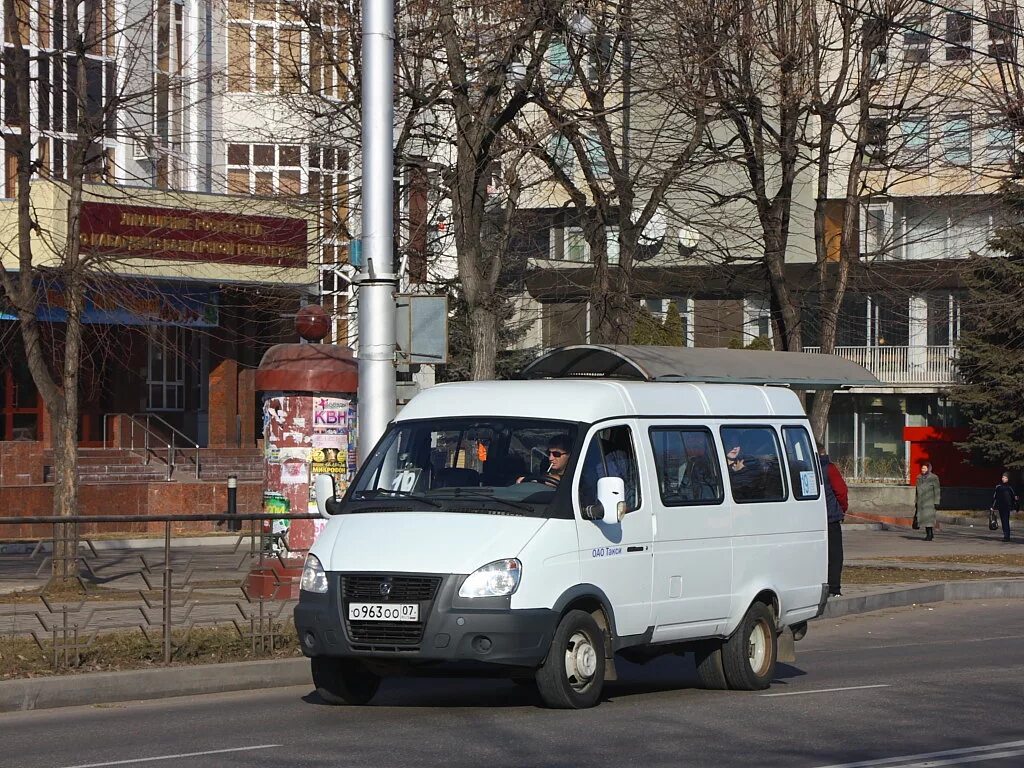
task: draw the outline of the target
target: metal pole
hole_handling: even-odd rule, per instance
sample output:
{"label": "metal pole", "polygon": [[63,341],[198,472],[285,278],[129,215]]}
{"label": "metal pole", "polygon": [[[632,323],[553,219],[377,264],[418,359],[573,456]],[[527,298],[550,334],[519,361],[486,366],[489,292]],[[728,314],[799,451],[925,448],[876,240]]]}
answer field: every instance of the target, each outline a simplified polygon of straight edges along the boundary
{"label": "metal pole", "polygon": [[237,511],[237,475],[229,475],[227,479],[227,514],[229,515],[227,528],[229,531],[236,532],[241,530],[241,522],[236,519]]}
{"label": "metal pole", "polygon": [[172,607],[171,595],[173,574],[170,559],[171,524],[169,520],[165,523],[164,542],[164,563],[163,600],[163,653],[165,666],[171,663],[172,637],[171,629]]}
{"label": "metal pole", "polygon": [[363,70],[362,101],[363,204],[362,243],[363,264],[357,277],[358,327],[358,459],[364,460],[394,416],[396,404],[395,346],[396,342],[394,293],[397,287],[393,261],[393,90],[394,0],[362,0],[362,23]]}

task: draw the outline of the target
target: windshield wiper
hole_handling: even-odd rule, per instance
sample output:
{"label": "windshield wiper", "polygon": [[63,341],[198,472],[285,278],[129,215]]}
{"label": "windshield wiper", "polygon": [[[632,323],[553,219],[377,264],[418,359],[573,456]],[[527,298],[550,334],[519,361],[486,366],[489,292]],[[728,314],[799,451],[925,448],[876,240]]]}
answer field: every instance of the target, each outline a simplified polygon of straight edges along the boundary
{"label": "windshield wiper", "polygon": [[464,496],[470,498],[488,501],[493,501],[505,505],[510,508],[525,511],[530,513],[534,512],[534,507],[521,502],[517,502],[496,497],[492,494],[486,493],[479,490],[457,487],[453,487],[445,490],[451,493],[452,496],[457,498]]}
{"label": "windshield wiper", "polygon": [[359,492],[353,495],[353,501],[360,501],[373,499],[381,497],[399,499],[407,499],[422,503],[434,508],[441,508],[440,504],[422,496],[416,495],[409,491],[394,490],[381,488],[377,488]]}

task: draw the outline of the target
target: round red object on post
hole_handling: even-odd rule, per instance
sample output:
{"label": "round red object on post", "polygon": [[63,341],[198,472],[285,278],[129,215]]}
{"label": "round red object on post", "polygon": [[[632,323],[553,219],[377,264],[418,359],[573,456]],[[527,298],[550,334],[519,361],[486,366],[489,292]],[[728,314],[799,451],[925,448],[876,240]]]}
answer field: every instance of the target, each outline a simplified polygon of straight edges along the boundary
{"label": "round red object on post", "polygon": [[309,342],[319,342],[329,333],[331,324],[330,315],[318,304],[309,304],[302,307],[297,314],[295,320],[295,328],[300,337]]}

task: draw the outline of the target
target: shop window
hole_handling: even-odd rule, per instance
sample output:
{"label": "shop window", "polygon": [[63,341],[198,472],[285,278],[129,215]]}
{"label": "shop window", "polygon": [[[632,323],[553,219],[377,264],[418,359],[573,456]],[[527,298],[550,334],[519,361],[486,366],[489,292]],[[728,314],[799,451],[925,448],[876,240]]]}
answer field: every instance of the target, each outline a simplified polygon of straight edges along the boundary
{"label": "shop window", "polygon": [[160,326],[151,329],[148,347],[147,406],[149,411],[184,411],[184,391],[185,387],[184,374],[184,330],[177,326]]}
{"label": "shop window", "polygon": [[772,427],[722,427],[721,435],[733,498],[737,503],[750,503],[784,501],[787,497],[777,437]]}
{"label": "shop window", "polygon": [[721,503],[724,499],[724,489],[711,432],[705,428],[651,428],[650,435],[662,501],[667,506],[682,506]]}

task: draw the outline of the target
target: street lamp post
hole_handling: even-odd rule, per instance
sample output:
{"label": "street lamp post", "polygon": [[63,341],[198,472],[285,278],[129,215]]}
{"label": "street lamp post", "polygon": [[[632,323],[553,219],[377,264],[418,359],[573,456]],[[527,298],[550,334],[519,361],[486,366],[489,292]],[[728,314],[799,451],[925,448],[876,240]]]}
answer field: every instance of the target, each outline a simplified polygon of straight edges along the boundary
{"label": "street lamp post", "polygon": [[363,163],[362,178],[362,267],[357,277],[359,398],[358,403],[358,454],[360,462],[366,458],[395,414],[396,395],[395,347],[396,343],[395,294],[397,287],[393,253],[393,95],[394,5],[391,0],[362,0],[362,48],[363,62],[361,139]]}

